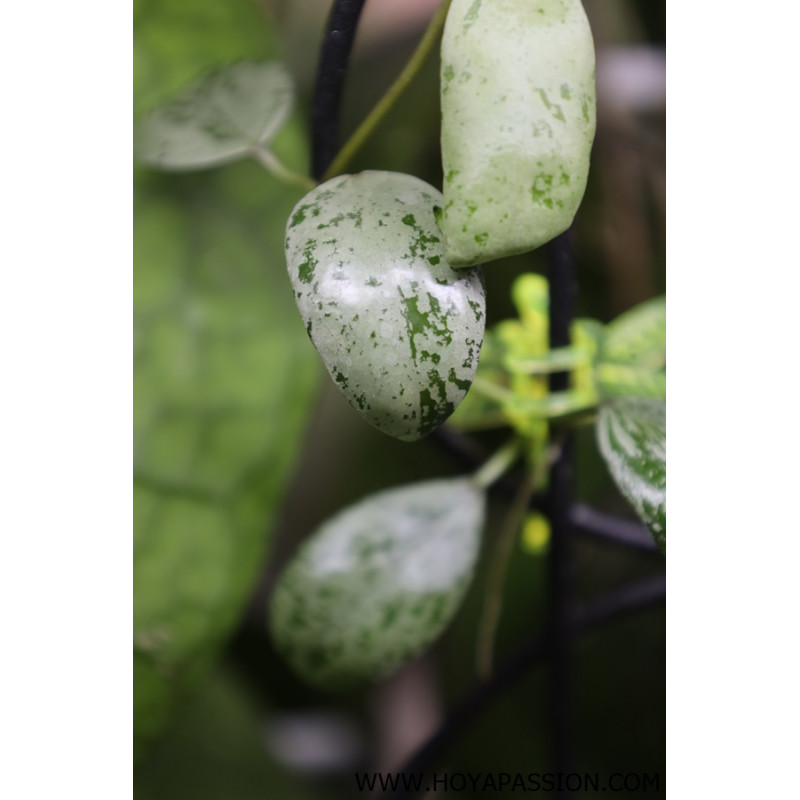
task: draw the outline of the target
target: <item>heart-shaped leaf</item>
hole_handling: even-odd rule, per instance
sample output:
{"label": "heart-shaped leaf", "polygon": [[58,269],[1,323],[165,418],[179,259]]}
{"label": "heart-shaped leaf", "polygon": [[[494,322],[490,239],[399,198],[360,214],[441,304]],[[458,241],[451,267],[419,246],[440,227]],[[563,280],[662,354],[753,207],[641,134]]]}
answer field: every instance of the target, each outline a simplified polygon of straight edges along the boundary
{"label": "heart-shaped leaf", "polygon": [[313,684],[335,687],[384,676],[426,648],[444,630],[455,613],[470,582],[478,553],[485,511],[485,494],[467,478],[423,482],[375,494],[339,513],[324,524],[298,551],[278,582],[270,606],[271,631],[277,648],[297,673]]}
{"label": "heart-shaped leaf", "polygon": [[140,161],[149,166],[165,170],[188,170],[214,166],[244,157],[268,143],[288,118],[294,99],[293,81],[283,64],[246,61],[228,66],[203,78],[146,117],[138,133],[137,152]]}
{"label": "heart-shaped leaf", "polygon": [[474,264],[534,249],[569,228],[585,191],[595,124],[594,51],[591,32],[580,0],[454,0],[448,13],[441,49],[441,135],[445,201],[442,223],[448,259],[453,266]]}
{"label": "heart-shaped leaf", "polygon": [[636,306],[607,325],[597,367],[597,379],[602,392],[606,397],[623,396],[647,396],[666,397],[666,298],[661,296]]}
{"label": "heart-shaped leaf", "polygon": [[599,447],[617,486],[649,528],[661,550],[665,553],[666,529],[666,417],[665,400],[645,397],[619,397],[601,409],[597,423],[597,435]]}
{"label": "heart-shaped leaf", "polygon": [[375,427],[406,442],[422,438],[440,425],[454,410],[468,390],[477,367],[485,324],[485,297],[481,269],[453,270],[445,260],[440,232],[434,217],[434,206],[441,203],[441,194],[416,177],[397,173],[371,171],[338,177],[314,189],[296,206],[287,224],[285,257],[297,304],[309,335],[332,377],[349,401]]}

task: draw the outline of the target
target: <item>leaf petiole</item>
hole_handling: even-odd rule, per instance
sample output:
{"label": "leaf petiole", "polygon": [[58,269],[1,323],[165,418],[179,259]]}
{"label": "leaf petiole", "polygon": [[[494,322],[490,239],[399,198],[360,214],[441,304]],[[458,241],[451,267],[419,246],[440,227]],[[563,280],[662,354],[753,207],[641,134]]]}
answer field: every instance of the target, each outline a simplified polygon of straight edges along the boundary
{"label": "leaf petiole", "polygon": [[251,155],[279,180],[286,183],[298,186],[308,191],[312,189],[318,184],[309,177],[292,171],[285,167],[270,150],[264,147],[253,147],[250,151]]}
{"label": "leaf petiole", "polygon": [[501,477],[512,465],[519,456],[521,448],[520,440],[515,437],[496,452],[472,475],[472,482],[481,489],[485,490]]}
{"label": "leaf petiole", "polygon": [[554,348],[544,356],[537,358],[521,358],[510,355],[504,359],[504,365],[508,371],[513,373],[530,374],[547,374],[562,371],[566,371],[585,366],[590,363],[591,355],[587,353],[585,348],[573,347]]}

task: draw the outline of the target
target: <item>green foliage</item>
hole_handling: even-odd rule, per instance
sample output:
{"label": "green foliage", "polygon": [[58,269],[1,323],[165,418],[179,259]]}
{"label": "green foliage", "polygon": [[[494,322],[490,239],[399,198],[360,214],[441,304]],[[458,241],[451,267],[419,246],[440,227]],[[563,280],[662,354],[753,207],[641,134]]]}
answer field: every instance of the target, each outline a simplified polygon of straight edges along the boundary
{"label": "green foliage", "polygon": [[[301,326],[290,309],[290,291],[282,266],[282,224],[298,195],[267,179],[257,167],[244,164],[206,175],[161,177],[141,171],[136,174],[134,208],[134,474],[134,723],[137,752],[165,726],[178,699],[207,672],[215,653],[241,612],[265,550],[270,520],[291,469],[310,405],[316,370]],[[141,105],[220,58],[234,58],[271,50],[265,20],[254,16],[249,2],[141,3],[136,10],[137,99]]]}
{"label": "green foliage", "polygon": [[331,687],[382,677],[426,648],[448,625],[468,588],[479,550],[485,510],[485,494],[467,478],[424,482],[375,494],[333,516],[302,546],[283,574],[270,602],[271,632],[279,650],[297,672],[310,682]]}

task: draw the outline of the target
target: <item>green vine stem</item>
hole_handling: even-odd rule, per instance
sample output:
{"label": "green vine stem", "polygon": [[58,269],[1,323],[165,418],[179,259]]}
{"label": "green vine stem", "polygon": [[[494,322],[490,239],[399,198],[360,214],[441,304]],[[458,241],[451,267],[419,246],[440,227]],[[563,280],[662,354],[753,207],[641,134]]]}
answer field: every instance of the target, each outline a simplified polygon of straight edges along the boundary
{"label": "green vine stem", "polygon": [[443,0],[436,12],[420,42],[403,70],[381,99],[347,141],[324,173],[322,180],[324,181],[342,173],[358,151],[371,135],[391,108],[419,71],[439,37],[446,18],[450,0]]}
{"label": "green vine stem", "polygon": [[530,504],[536,483],[537,473],[529,470],[514,498],[504,520],[493,551],[486,586],[483,609],[479,624],[476,646],[476,671],[480,680],[485,681],[490,679],[493,665],[494,645],[502,608],[502,594],[508,567],[516,537]]}
{"label": "green vine stem", "polygon": [[492,455],[472,476],[472,481],[478,488],[485,490],[501,477],[511,466],[517,458],[520,452],[521,442],[515,437]]}
{"label": "green vine stem", "polygon": [[270,150],[260,147],[255,147],[250,151],[251,155],[279,180],[286,183],[298,186],[308,191],[312,189],[317,185],[314,180],[306,176],[292,171],[285,167]]}
{"label": "green vine stem", "polygon": [[589,361],[586,352],[576,347],[565,347],[550,350],[545,357],[537,358],[522,358],[506,357],[504,365],[510,372],[526,374],[546,374],[563,371],[570,371],[588,365]]}

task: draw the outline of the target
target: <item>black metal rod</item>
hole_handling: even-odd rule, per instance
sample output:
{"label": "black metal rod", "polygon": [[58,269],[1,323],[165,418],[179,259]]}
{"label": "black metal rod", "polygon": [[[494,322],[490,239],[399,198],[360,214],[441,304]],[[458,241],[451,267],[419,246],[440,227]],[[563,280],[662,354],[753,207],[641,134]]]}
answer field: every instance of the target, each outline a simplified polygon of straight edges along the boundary
{"label": "black metal rod", "polygon": [[[550,692],[549,696],[552,737],[552,766],[555,772],[566,774],[572,770],[570,680],[570,636],[571,572],[573,477],[572,441],[568,433],[554,429],[554,442],[560,445],[557,458],[551,468],[546,506],[551,526],[551,541],[548,565],[548,617],[546,633],[549,643]],[[574,317],[575,276],[569,230],[552,241],[547,247],[549,290],[549,344],[551,349],[570,345],[570,325]],[[569,373],[552,373],[549,382],[550,391],[565,391],[569,384]],[[565,790],[556,796],[568,797],[570,793]]]}
{"label": "black metal rod", "polygon": [[[545,634],[534,639],[497,667],[490,680],[478,686],[450,713],[435,734],[422,745],[406,763],[401,771],[409,775],[425,773],[437,766],[450,744],[462,734],[466,726],[475,722],[479,715],[499,694],[512,687],[515,683],[549,655],[549,637]],[[667,580],[662,576],[649,578],[610,593],[588,604],[569,617],[568,624],[571,634],[576,635],[586,633],[606,623],[657,604],[665,598]],[[412,797],[415,793],[410,790],[401,790],[390,796],[399,799]]]}
{"label": "black metal rod", "polygon": [[335,0],[330,12],[317,70],[312,111],[312,175],[317,181],[321,178],[339,150],[339,134],[341,98],[349,60],[355,38],[359,19],[366,0]]}
{"label": "black metal rod", "polygon": [[635,549],[663,557],[653,538],[644,526],[640,523],[603,512],[583,504],[574,504],[571,510],[571,522],[576,531],[588,534],[607,543]]}

